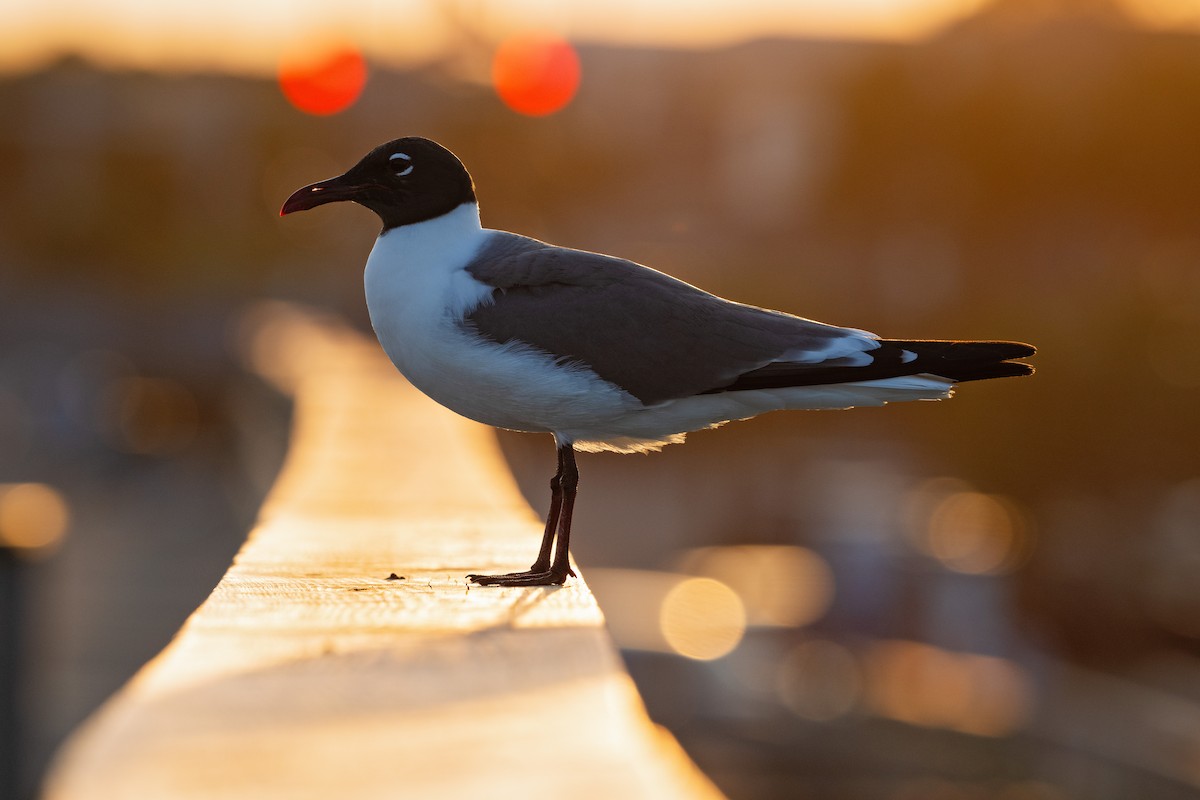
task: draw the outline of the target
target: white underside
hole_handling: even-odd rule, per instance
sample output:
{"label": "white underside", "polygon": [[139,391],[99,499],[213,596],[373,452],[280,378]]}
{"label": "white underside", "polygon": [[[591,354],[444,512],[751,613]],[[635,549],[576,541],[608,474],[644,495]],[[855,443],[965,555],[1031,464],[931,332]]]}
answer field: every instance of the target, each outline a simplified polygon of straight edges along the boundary
{"label": "white underside", "polygon": [[681,398],[646,407],[636,398],[583,367],[562,367],[544,352],[518,344],[498,345],[465,330],[458,321],[492,292],[463,269],[492,232],[480,227],[477,207],[470,203],[436,219],[395,229],[379,237],[368,259],[365,275],[366,298],[372,322],[384,351],[404,376],[431,398],[464,416],[492,426],[522,431],[553,432],[560,442],[572,442],[578,450],[632,452],[656,450],[667,444],[682,442],[686,433],[776,410],[795,409],[839,409],[905,400],[942,399],[950,395],[953,382],[934,376],[921,375],[856,383],[733,392]]}

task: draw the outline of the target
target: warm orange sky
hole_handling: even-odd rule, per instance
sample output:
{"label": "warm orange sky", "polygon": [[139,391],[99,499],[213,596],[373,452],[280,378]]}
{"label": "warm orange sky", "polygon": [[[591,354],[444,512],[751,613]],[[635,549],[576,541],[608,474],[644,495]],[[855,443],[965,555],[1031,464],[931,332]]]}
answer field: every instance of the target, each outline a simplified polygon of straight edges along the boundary
{"label": "warm orange sky", "polygon": [[[65,52],[82,53],[102,63],[173,69],[215,68],[270,72],[282,51],[317,37],[337,36],[364,47],[372,58],[399,63],[425,59],[465,37],[491,39],[533,25],[581,40],[676,46],[706,46],[770,35],[792,35],[900,39],[917,38],[977,9],[985,0],[571,0],[208,0],[3,0],[0,10],[0,69],[25,68]],[[1200,28],[1200,0],[1117,0],[1150,26]],[[1056,0],[1026,0],[1032,5]]]}

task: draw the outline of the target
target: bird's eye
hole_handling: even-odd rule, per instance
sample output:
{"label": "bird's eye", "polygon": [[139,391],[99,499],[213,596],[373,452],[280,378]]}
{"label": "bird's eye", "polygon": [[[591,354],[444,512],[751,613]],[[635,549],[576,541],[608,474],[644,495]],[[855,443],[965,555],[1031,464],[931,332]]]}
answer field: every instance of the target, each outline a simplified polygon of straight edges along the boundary
{"label": "bird's eye", "polygon": [[406,176],[413,171],[412,157],[407,154],[402,152],[398,152],[388,157],[397,176]]}

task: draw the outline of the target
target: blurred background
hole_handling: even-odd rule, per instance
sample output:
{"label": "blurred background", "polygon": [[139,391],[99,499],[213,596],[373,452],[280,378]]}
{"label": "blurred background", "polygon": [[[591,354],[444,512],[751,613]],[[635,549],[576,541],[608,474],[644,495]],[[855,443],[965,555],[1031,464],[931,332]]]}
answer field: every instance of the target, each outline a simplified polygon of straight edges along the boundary
{"label": "blurred background", "polygon": [[[238,320],[264,297],[317,305],[368,331],[360,273],[379,223],[362,208],[335,206],[280,221],[277,208],[294,188],[341,172],[376,143],[407,134],[427,135],[451,147],[474,173],[486,225],[638,260],[724,295],[894,337],[1018,339],[1039,345],[1036,378],[966,385],[952,402],[764,417],[705,434],[653,457],[584,455],[575,549],[650,709],[731,798],[1048,800],[1200,797],[1200,20],[1194,0],[900,0],[515,2],[168,3],[7,0],[0,20],[0,796],[30,799],[57,743],[163,645],[217,582],[249,527],[287,447],[289,405],[242,364]],[[502,444],[530,501],[542,511],[553,460],[549,438],[502,433]]]}

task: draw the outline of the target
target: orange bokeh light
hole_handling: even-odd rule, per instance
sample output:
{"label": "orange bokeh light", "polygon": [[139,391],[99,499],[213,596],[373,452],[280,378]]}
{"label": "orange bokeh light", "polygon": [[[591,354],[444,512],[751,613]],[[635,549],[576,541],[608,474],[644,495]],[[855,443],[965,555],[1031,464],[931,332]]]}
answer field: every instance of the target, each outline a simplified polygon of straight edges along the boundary
{"label": "orange bokeh light", "polygon": [[279,65],[278,82],[285,97],[299,110],[313,115],[328,115],[338,113],[350,107],[360,96],[367,80],[367,66],[362,54],[354,47],[343,46],[314,53],[308,52],[284,58]]}
{"label": "orange bokeh light", "polygon": [[496,92],[508,107],[519,113],[531,116],[543,116],[559,111],[569,103],[578,88],[581,72],[578,56],[571,44],[561,38],[539,34],[523,34],[510,37],[500,44],[493,59],[492,78]]}

